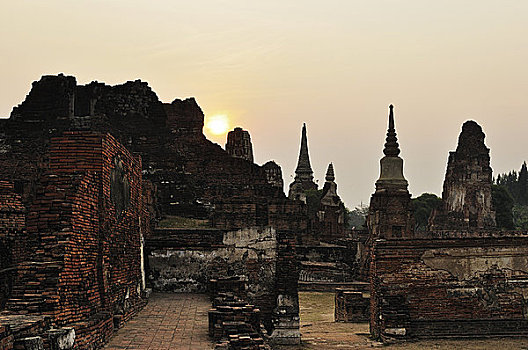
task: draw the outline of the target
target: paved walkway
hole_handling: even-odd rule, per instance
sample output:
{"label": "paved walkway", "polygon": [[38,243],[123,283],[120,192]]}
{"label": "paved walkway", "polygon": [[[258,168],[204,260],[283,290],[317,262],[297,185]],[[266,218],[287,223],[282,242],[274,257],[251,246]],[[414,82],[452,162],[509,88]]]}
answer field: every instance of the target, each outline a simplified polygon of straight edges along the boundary
{"label": "paved walkway", "polygon": [[167,350],[171,349],[202,350],[212,349],[213,345],[208,336],[208,311],[211,307],[211,302],[206,294],[177,294],[153,293],[146,307],[115,334],[105,348],[110,350],[135,349]]}

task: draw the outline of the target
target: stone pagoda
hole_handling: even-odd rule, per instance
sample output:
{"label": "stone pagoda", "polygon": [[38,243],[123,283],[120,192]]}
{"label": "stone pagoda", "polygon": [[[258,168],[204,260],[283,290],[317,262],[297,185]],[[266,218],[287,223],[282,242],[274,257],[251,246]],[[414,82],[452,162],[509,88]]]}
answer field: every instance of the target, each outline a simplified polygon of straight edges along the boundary
{"label": "stone pagoda", "polygon": [[310,162],[308,148],[306,128],[306,124],[303,122],[300,151],[294,181],[290,184],[288,197],[291,199],[306,201],[305,191],[310,190],[318,190],[317,184],[313,180],[313,173]]}

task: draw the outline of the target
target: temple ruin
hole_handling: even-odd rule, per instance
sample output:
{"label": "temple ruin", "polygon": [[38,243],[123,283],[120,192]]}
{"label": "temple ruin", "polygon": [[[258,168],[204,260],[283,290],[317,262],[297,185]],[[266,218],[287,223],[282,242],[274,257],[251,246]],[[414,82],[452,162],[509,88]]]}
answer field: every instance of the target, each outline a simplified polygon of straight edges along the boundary
{"label": "temple ruin", "polygon": [[249,132],[237,126],[234,130],[229,132],[227,136],[227,141],[225,147],[226,152],[232,156],[236,158],[241,158],[253,163],[253,150],[250,136]]}
{"label": "temple ruin", "polygon": [[396,133],[394,107],[389,105],[388,128],[377,181],[371,198],[366,231],[346,227],[346,208],[338,193],[339,164],[329,163],[322,190],[315,183],[309,155],[306,123],[302,128],[300,149],[294,180],[285,196],[282,168],[272,160],[261,166],[254,163],[250,132],[237,127],[229,133],[225,149],[207,140],[203,133],[204,115],[194,98],[163,103],[146,83],[138,80],[112,86],[97,82],[79,86],[75,78],[61,74],[36,80],[24,101],[14,108],[9,119],[0,120],[0,349],[97,349],[103,346],[116,330],[124,326],[146,305],[152,292],[209,293],[208,332],[217,349],[268,349],[276,345],[297,345],[301,342],[299,291],[321,291],[335,294],[335,320],[342,322],[369,322],[372,338],[386,341],[433,337],[528,336],[526,313],[528,289],[528,233],[497,229],[492,199],[492,168],[483,130],[474,120],[464,123],[455,152],[450,151],[440,207],[431,214],[427,231],[415,231],[413,208]]}
{"label": "temple ruin", "polygon": [[434,213],[431,222],[431,229],[450,229],[454,228],[483,229],[496,227],[495,212],[492,206],[491,192],[492,178],[492,170],[490,166],[489,150],[484,143],[485,136],[480,126],[475,121],[468,121],[463,124],[456,151],[450,152],[442,195],[443,206]]}
{"label": "temple ruin", "polygon": [[432,229],[414,233],[407,182],[403,176],[403,165],[395,134],[393,110],[391,105],[387,138],[381,165],[381,174],[371,201],[368,221],[369,227],[368,259],[370,267],[371,301],[370,327],[372,336],[385,340],[424,337],[462,337],[527,335],[528,323],[525,316],[526,295],[528,283],[528,235],[524,232],[495,230],[494,213],[490,202],[491,172],[489,165],[489,151],[484,144],[484,135],[480,126],[472,121],[464,123],[456,152],[450,153],[443,194],[443,206],[439,213],[432,213]]}
{"label": "temple ruin", "polygon": [[[78,348],[96,348],[101,346],[113,332],[129,320],[147,301],[150,289],[168,291],[207,291],[211,280],[242,277],[247,288],[245,299],[260,309],[261,318],[272,343],[296,344],[300,341],[298,318],[297,277],[295,236],[307,228],[304,205],[288,200],[277,184],[281,177],[280,168],[267,166],[267,170],[245,159],[236,158],[206,139],[202,132],[204,115],[193,98],[162,104],[146,82],[132,81],[115,87],[96,82],[78,86],[73,76],[45,76],[34,84],[24,102],[14,108],[10,118],[0,121],[0,156],[4,220],[0,240],[2,254],[1,289],[1,341],[21,346],[37,336],[47,350],[51,334],[57,329]],[[15,331],[22,322],[28,323],[23,333]]]}

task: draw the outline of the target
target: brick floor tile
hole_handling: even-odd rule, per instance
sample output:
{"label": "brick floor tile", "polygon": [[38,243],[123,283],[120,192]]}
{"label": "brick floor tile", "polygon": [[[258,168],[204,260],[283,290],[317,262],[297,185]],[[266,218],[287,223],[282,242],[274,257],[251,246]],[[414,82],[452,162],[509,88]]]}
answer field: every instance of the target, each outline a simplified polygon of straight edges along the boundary
{"label": "brick floor tile", "polygon": [[178,294],[154,293],[146,306],[135,318],[131,320],[121,329],[117,331],[104,349],[109,350],[140,350],[164,350],[181,349],[204,350],[213,349],[213,345],[208,336],[208,311],[211,306],[209,298],[202,294]]}

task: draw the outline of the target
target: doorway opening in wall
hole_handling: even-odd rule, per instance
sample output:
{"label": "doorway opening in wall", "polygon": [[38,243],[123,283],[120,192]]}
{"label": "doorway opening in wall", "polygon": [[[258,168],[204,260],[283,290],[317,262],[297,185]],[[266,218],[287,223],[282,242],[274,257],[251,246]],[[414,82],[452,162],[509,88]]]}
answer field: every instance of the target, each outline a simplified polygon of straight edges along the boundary
{"label": "doorway opening in wall", "polygon": [[300,320],[300,327],[302,342],[301,349],[342,349],[346,346],[350,346],[351,344],[369,346],[373,343],[369,338],[369,326],[367,320],[363,319],[352,319],[346,322],[342,321],[342,315],[339,315],[339,305],[336,310],[336,304],[340,304],[339,296],[340,290],[335,292],[329,291],[299,291]]}

